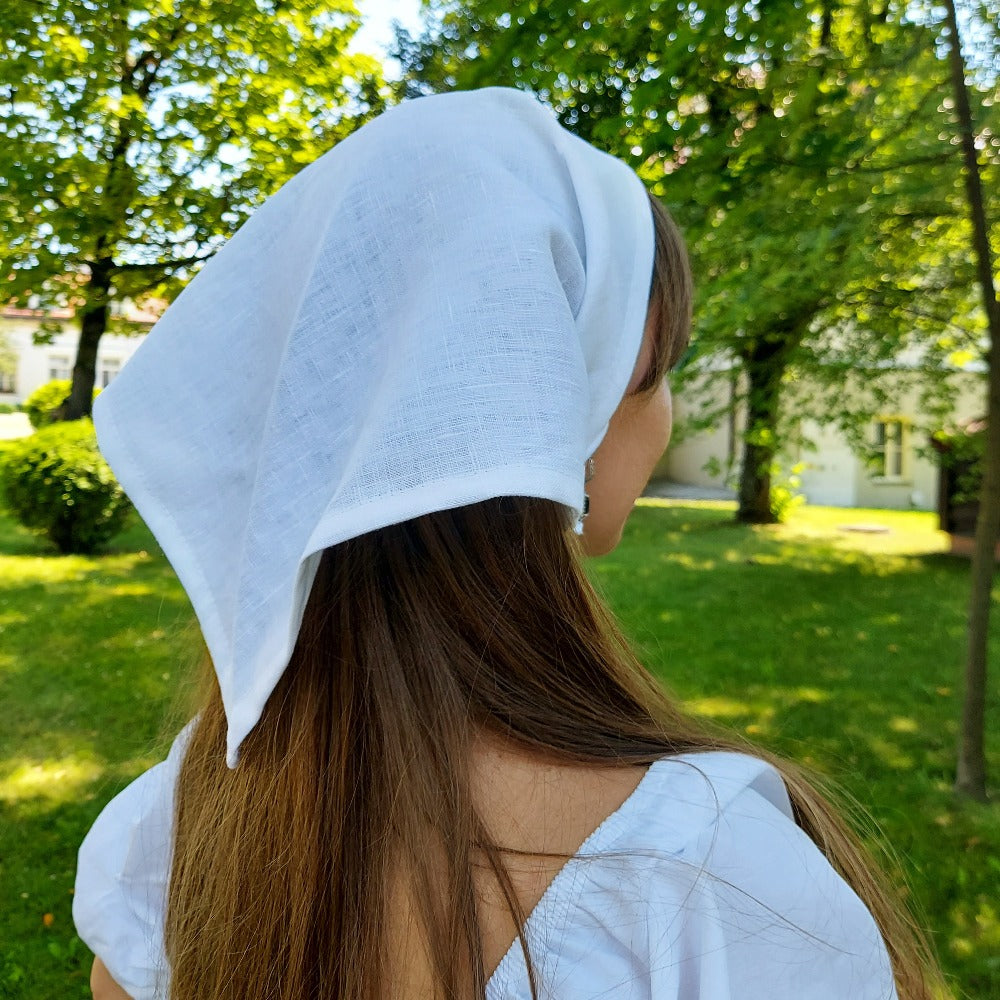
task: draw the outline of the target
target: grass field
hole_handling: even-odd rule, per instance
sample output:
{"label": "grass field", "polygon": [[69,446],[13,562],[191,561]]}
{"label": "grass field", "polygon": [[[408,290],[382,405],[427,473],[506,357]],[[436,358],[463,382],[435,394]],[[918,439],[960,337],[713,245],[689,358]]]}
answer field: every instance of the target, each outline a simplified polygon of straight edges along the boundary
{"label": "grass field", "polygon": [[[931,514],[801,508],[788,525],[755,529],[736,526],[726,505],[647,502],[635,512],[619,551],[594,564],[594,574],[651,668],[692,710],[829,775],[866,808],[897,856],[918,908],[924,912],[958,997],[1000,1000],[1000,806],[956,801],[951,791],[968,565],[945,555]],[[183,679],[198,655],[198,637],[185,596],[148,532],[138,523],[101,557],[60,557],[0,515],[0,935],[0,1000],[74,1000],[85,997],[90,955],[73,934],[70,912],[76,846],[102,805],[128,781],[160,757],[182,713]],[[1000,779],[1000,661],[991,678],[989,754],[994,786]],[[883,526],[887,533],[843,531],[845,525]],[[993,645],[1000,660],[1000,619]]]}

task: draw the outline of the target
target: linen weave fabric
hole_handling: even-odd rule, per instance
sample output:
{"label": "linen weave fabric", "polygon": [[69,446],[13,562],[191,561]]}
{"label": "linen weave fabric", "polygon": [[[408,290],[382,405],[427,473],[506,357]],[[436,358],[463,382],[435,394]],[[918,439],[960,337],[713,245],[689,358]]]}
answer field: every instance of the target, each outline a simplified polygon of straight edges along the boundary
{"label": "linen weave fabric", "polygon": [[[550,884],[523,926],[543,1000],[897,1000],[889,955],[871,913],[797,823],[781,776],[767,763],[742,753],[708,752],[665,757],[652,764],[632,795],[587,838]],[[81,847],[73,905],[74,922],[80,935],[134,1000],[168,1000],[171,976],[164,946],[164,919],[173,835],[175,787],[192,728],[180,733],[167,759],[143,774],[106,806]],[[531,1000],[528,967],[516,937],[486,984],[486,1000]]]}
{"label": "linen weave fabric", "polygon": [[154,328],[122,372],[95,402],[94,419],[102,452],[172,564],[194,607],[217,673],[227,716],[230,767],[290,659],[321,551],[351,537],[426,513],[507,495],[541,496],[566,505],[569,524],[583,506],[584,468],[625,392],[639,351],[648,304],[654,245],[652,218],[644,185],[628,167],[569,133],[532,97],[510,89],[492,88],[416,99],[384,113],[310,165],[271,197],[199,273]]}

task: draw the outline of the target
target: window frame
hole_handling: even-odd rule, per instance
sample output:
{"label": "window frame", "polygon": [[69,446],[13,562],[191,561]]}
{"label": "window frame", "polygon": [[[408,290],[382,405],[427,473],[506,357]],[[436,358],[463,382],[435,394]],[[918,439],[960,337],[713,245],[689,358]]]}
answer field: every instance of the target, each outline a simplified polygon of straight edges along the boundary
{"label": "window frame", "polygon": [[[878,415],[872,422],[872,458],[869,464],[869,479],[874,484],[894,485],[910,483],[911,479],[909,444],[912,423],[909,418],[898,414]],[[889,433],[890,426],[898,427],[898,436],[894,438]],[[893,465],[898,464],[892,459],[898,459],[899,473],[890,471]],[[884,428],[882,432],[882,442],[878,441],[879,427]]]}
{"label": "window frame", "polygon": [[97,387],[102,389],[107,387],[121,371],[123,366],[122,359],[117,357],[99,358],[96,373],[96,383]]}
{"label": "window frame", "polygon": [[[72,379],[73,362],[70,355],[54,354],[47,355],[47,368],[49,375],[48,381]],[[55,368],[58,364],[60,370],[64,370],[67,374],[59,374],[55,373]]]}

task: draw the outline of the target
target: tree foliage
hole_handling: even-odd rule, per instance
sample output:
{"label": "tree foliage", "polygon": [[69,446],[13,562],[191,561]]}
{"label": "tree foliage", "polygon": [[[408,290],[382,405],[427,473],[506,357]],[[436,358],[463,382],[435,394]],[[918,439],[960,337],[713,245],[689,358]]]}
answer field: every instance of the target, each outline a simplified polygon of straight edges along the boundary
{"label": "tree foliage", "polygon": [[34,0],[5,8],[5,46],[0,52],[0,94],[7,131],[0,152],[0,274],[4,278],[3,300],[34,294],[44,302],[69,301],[77,306],[82,336],[66,418],[89,412],[97,344],[108,323],[110,299],[173,292],[265,196],[383,105],[380,67],[370,57],[346,54],[347,44],[360,23],[354,0],[165,0]]}
{"label": "tree foliage", "polygon": [[[622,0],[576,0],[568,5],[503,4],[495,0],[441,0],[431,5],[432,21],[422,39],[400,38],[400,53],[413,89],[505,83],[529,89],[552,104],[568,127],[632,163],[685,227],[699,285],[696,334],[700,358],[736,365],[742,374],[734,401],[746,414],[739,515],[744,520],[770,520],[770,474],[789,426],[803,416],[840,417],[846,425],[865,392],[844,392],[850,383],[866,391],[907,345],[921,344],[920,359],[941,383],[941,359],[960,349],[976,349],[983,322],[975,307],[974,272],[967,252],[968,228],[961,206],[960,159],[938,136],[949,128],[948,75],[935,24],[888,0],[778,0],[669,2]],[[793,422],[783,410],[790,379],[805,379],[829,390],[796,397]]]}
{"label": "tree foliage", "polygon": [[[981,800],[986,800],[985,719],[990,616],[998,537],[1000,533],[1000,310],[995,277],[996,255],[991,245],[990,210],[985,197],[979,144],[969,96],[968,63],[963,50],[955,0],[945,0],[945,18],[953,93],[964,165],[966,204],[972,230],[971,255],[977,265],[977,281],[988,326],[988,408],[985,432],[984,457],[972,565],[963,702],[955,786],[959,792]],[[997,34],[993,34],[994,56],[1000,58]]]}

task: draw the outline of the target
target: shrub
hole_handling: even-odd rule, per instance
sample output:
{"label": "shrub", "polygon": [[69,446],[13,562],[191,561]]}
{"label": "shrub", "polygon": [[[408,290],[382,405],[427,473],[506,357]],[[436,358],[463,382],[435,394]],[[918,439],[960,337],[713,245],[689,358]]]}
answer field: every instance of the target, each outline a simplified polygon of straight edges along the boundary
{"label": "shrub", "polygon": [[[54,413],[70,393],[72,382],[65,379],[55,379],[41,385],[24,400],[22,408],[28,415],[30,423],[37,429],[52,423]],[[93,393],[94,399],[99,394],[100,389],[95,388]]]}
{"label": "shrub", "polygon": [[17,439],[0,439],[0,482],[2,482],[4,464],[6,460],[6,455],[17,443]]}
{"label": "shrub", "polygon": [[0,403],[0,414],[10,414],[18,412],[18,406],[14,404],[6,403]]}
{"label": "shrub", "polygon": [[[780,463],[776,461],[770,465],[771,482],[769,496],[769,509],[771,516],[776,523],[784,523],[801,506],[807,501],[801,491],[801,475],[806,466],[802,463],[795,464],[786,475]],[[719,459],[712,457],[702,467],[710,476],[717,477],[722,473],[722,465]],[[737,494],[740,486],[739,477],[730,471],[725,478],[725,487]]]}
{"label": "shrub", "polygon": [[776,463],[772,468],[772,480],[770,494],[770,513],[777,523],[783,523],[787,521],[793,512],[805,502],[805,498],[800,491],[801,483],[802,464],[796,464],[786,476]]}
{"label": "shrub", "polygon": [[978,503],[981,490],[985,456],[986,422],[982,419],[971,421],[955,429],[938,431],[932,435],[931,444],[940,456],[941,465],[951,472],[948,499],[951,505]]}
{"label": "shrub", "polygon": [[70,380],[56,379],[43,384],[33,391],[24,401],[22,405],[29,418],[31,425],[37,429],[51,422],[53,413],[70,393],[71,384]]}
{"label": "shrub", "polygon": [[99,451],[92,423],[89,419],[48,425],[6,448],[1,470],[5,500],[14,516],[26,527],[48,536],[62,552],[90,553],[118,533],[126,523],[131,505]]}

